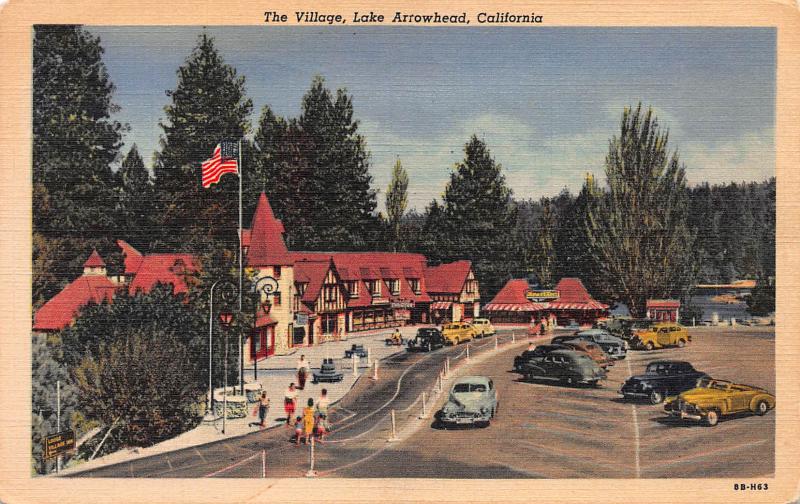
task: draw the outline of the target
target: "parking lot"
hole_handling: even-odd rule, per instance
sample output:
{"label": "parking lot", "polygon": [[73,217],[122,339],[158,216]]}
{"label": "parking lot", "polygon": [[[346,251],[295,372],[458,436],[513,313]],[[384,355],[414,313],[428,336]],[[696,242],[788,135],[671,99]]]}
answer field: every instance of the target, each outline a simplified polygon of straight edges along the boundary
{"label": "parking lot", "polygon": [[524,382],[511,370],[514,355],[521,351],[520,347],[499,352],[486,360],[471,366],[469,373],[490,376],[496,383],[500,400],[499,417],[487,428],[445,430],[426,425],[408,438],[364,462],[337,473],[340,477],[538,478],[697,478],[770,476],[774,471],[775,413],[770,411],[765,417],[745,416],[723,420],[713,428],[677,421],[665,415],[661,405],[625,402],[617,392],[629,375],[641,373],[650,361],[664,359],[685,360],[714,377],[754,385],[775,392],[774,351],[774,328],[710,327],[690,329],[694,341],[684,349],[666,349],[649,352],[631,351],[627,359],[617,362],[600,388],[570,388],[558,385]]}

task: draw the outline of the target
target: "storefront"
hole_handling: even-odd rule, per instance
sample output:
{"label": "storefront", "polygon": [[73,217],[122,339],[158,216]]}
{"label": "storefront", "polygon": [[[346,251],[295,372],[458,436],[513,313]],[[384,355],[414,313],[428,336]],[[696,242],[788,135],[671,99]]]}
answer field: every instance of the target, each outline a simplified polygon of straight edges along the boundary
{"label": "storefront", "polygon": [[504,324],[527,325],[539,319],[546,305],[532,302],[526,297],[530,287],[527,280],[521,279],[511,279],[507,283],[489,303],[483,307],[483,311],[493,324]]}
{"label": "storefront", "polygon": [[678,322],[679,318],[680,301],[672,299],[650,299],[646,301],[646,306],[647,318],[658,321]]}
{"label": "storefront", "polygon": [[256,320],[255,332],[251,334],[250,343],[250,356],[251,360],[265,358],[275,353],[275,328],[277,322],[261,309],[258,314]]}

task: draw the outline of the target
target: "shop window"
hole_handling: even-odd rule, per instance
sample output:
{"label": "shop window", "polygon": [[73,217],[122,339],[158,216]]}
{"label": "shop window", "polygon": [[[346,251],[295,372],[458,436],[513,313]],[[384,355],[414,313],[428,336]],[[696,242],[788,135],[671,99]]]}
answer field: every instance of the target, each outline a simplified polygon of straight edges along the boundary
{"label": "shop window", "polygon": [[323,314],[322,319],[322,329],[323,333],[327,334],[331,334],[336,332],[337,322],[337,314]]}

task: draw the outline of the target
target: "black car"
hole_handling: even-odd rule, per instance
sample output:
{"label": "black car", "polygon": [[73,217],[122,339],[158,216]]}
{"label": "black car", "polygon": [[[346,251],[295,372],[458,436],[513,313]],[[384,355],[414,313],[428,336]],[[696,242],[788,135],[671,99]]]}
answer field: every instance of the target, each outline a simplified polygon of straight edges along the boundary
{"label": "black car", "polygon": [[551,344],[549,345],[540,345],[531,350],[526,350],[521,354],[514,357],[514,371],[519,373],[523,372],[523,368],[526,363],[532,360],[539,360],[549,353],[555,350],[571,349],[567,346],[556,344]]}
{"label": "black car", "polygon": [[625,327],[623,329],[622,337],[625,339],[630,339],[634,336],[635,332],[648,329],[656,322],[651,319],[631,319],[625,323]]}
{"label": "black car", "polygon": [[651,362],[647,367],[644,374],[630,377],[623,385],[620,392],[626,399],[637,398],[647,398],[651,404],[661,403],[665,397],[676,395],[696,387],[698,380],[709,376],[705,373],[695,370],[689,362],[664,360]]}
{"label": "black car", "polygon": [[435,328],[422,328],[417,331],[415,338],[408,341],[408,351],[430,351],[444,347],[446,342],[439,329]]}
{"label": "black car", "polygon": [[353,344],[349,350],[345,350],[345,358],[350,358],[355,355],[361,358],[367,358],[367,350],[360,344]]}

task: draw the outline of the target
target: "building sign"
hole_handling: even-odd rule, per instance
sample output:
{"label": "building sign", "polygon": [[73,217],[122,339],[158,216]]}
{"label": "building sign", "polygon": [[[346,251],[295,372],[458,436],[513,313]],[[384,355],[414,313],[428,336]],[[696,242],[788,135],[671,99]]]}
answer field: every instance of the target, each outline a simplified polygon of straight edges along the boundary
{"label": "building sign", "polygon": [[412,301],[396,300],[398,301],[392,301],[390,305],[392,309],[412,309],[414,306],[414,302]]}
{"label": "building sign", "polygon": [[526,293],[526,298],[530,301],[550,301],[555,300],[559,298],[559,292],[555,290],[528,290]]}
{"label": "building sign", "polygon": [[308,323],[308,314],[304,313],[296,313],[295,316],[295,325],[298,326],[303,327],[307,325]]}
{"label": "building sign", "polygon": [[43,454],[45,460],[56,457],[76,448],[75,432],[71,431],[63,431],[55,434],[49,435],[45,438]]}

